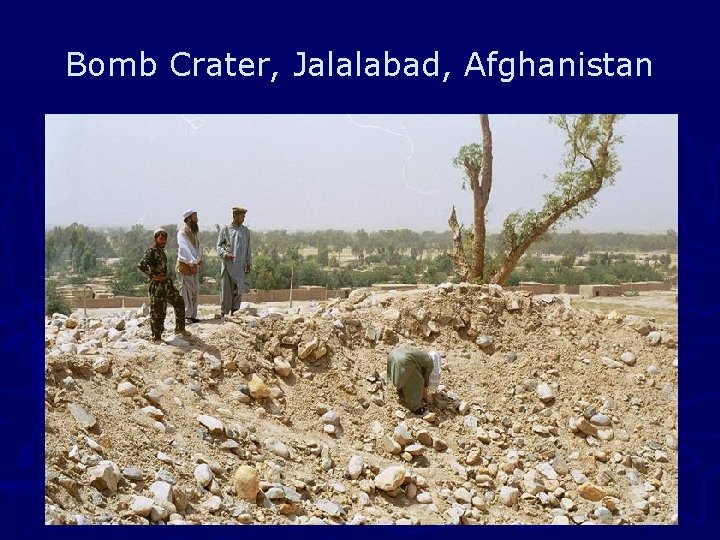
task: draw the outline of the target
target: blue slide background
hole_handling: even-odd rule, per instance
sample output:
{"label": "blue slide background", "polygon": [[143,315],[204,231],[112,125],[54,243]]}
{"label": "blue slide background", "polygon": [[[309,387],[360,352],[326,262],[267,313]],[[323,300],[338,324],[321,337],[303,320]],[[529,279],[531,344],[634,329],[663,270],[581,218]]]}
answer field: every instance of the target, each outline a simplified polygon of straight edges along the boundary
{"label": "blue slide background", "polygon": [[[57,3],[53,6],[4,4],[0,16],[2,52],[0,70],[5,106],[0,124],[1,244],[4,290],[0,317],[2,377],[0,384],[0,529],[11,535],[66,537],[170,536],[174,538],[293,535],[330,538],[338,534],[335,528],[133,527],[44,527],[43,371],[44,115],[60,113],[536,113],[567,112],[679,113],[680,305],[680,526],[672,527],[583,528],[582,535],[666,536],[709,532],[688,530],[717,524],[720,487],[718,451],[719,365],[714,347],[720,345],[717,314],[720,309],[713,273],[719,266],[718,218],[720,158],[717,10],[695,2],[646,6],[631,2],[514,4],[437,4],[365,3],[295,6],[204,3]],[[504,85],[496,78],[461,78],[471,51],[485,55],[492,49],[511,56],[522,50],[534,56],[612,55],[653,59],[652,78],[523,78]],[[327,51],[349,54],[361,49],[366,55],[427,56],[439,50],[442,69],[454,72],[447,84],[435,79],[291,79],[295,50]],[[182,49],[199,56],[269,56],[284,77],[273,84],[260,78],[182,79],[168,75],[167,58]],[[141,49],[158,61],[158,74],[150,78],[67,78],[66,53],[76,49],[91,57],[138,56]],[[461,535],[578,535],[573,528],[494,527],[456,530]],[[438,528],[370,528],[371,533],[400,538],[441,533]],[[360,537],[367,528],[350,528],[341,534]]]}

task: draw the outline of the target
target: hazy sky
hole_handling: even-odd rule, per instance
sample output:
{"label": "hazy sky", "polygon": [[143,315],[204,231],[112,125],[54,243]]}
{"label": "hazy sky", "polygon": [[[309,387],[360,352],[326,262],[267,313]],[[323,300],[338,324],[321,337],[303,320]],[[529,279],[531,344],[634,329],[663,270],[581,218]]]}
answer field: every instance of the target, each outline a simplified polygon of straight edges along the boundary
{"label": "hazy sky", "polygon": [[[181,114],[172,115],[46,115],[46,172],[45,189],[46,227],[76,222],[91,226],[129,226],[140,222],[148,227],[181,222],[184,209],[197,209],[202,230],[230,221],[232,205],[248,207],[246,225],[255,230],[380,229],[446,230],[449,211],[456,204],[459,221],[470,225],[472,218],[471,192],[461,190],[462,172],[451,163],[461,145],[481,141],[478,115],[218,115]],[[600,192],[597,206],[583,219],[568,223],[563,229],[640,232],[677,230],[678,164],[676,115],[627,115],[617,127],[626,140],[619,151],[622,168],[615,185]],[[518,209],[539,208],[559,167],[564,148],[560,130],[547,122],[547,115],[491,115],[494,178],[488,217],[490,230],[499,231],[506,213]]]}

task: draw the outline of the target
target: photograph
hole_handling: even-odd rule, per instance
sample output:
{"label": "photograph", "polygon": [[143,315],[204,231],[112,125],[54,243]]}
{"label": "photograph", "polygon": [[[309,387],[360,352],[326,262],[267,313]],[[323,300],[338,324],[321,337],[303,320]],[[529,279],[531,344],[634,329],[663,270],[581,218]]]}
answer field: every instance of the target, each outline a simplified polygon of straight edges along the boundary
{"label": "photograph", "polygon": [[326,525],[678,525],[678,115],[667,114],[178,114],[45,114],[44,516],[46,525]]}

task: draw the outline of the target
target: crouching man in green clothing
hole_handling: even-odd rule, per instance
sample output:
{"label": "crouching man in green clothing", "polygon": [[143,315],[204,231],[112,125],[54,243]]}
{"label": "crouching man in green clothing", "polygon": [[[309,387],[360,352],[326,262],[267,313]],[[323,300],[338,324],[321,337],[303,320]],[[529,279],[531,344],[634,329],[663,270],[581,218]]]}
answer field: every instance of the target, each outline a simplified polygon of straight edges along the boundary
{"label": "crouching man in green clothing", "polygon": [[415,348],[399,347],[390,352],[387,361],[387,380],[392,382],[402,396],[406,406],[413,412],[422,413],[425,409],[422,400],[431,401],[428,390],[434,391],[438,388],[441,361],[438,353],[434,351],[427,353]]}

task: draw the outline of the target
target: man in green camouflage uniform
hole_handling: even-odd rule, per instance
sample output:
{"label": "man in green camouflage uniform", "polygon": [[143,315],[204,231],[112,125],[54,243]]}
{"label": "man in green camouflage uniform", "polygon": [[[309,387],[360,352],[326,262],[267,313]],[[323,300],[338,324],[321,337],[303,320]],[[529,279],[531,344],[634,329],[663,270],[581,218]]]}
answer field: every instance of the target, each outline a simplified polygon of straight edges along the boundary
{"label": "man in green camouflage uniform", "polygon": [[150,311],[152,336],[154,341],[161,341],[168,302],[173,306],[176,318],[175,329],[175,334],[186,334],[185,327],[185,308],[183,299],[173,284],[168,274],[166,253],[165,248],[167,241],[167,231],[158,228],[154,233],[154,245],[145,252],[144,256],[138,265],[138,269],[149,278]]}

